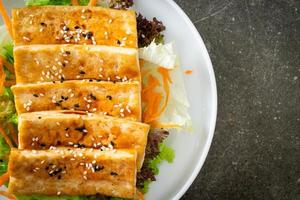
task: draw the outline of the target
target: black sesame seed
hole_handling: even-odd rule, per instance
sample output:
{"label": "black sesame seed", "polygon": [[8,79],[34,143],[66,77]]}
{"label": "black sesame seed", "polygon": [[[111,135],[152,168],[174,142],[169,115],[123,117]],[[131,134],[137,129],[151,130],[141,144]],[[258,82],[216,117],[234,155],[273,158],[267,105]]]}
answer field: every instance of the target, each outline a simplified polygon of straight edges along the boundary
{"label": "black sesame seed", "polygon": [[89,79],[89,82],[93,82],[93,80],[91,79]]}
{"label": "black sesame seed", "polygon": [[39,97],[38,94],[33,94],[34,97]]}
{"label": "black sesame seed", "polygon": [[111,172],[111,174],[110,172],[111,176],[115,176],[119,175],[115,172]]}
{"label": "black sesame seed", "polygon": [[42,119],[41,115],[40,117],[39,115],[38,119]]}
{"label": "black sesame seed", "polygon": [[121,45],[121,44],[120,40],[117,40],[117,44],[120,45]]}
{"label": "black sesame seed", "polygon": [[93,166],[93,167],[95,171],[95,172],[100,171],[104,169],[104,166],[100,165],[97,165]]}
{"label": "black sesame seed", "polygon": [[42,143],[40,145],[41,147],[45,147],[46,145]]}
{"label": "black sesame seed", "polygon": [[57,145],[61,145],[61,141],[57,141]]}
{"label": "black sesame seed", "polygon": [[65,51],[66,54],[69,55],[72,53],[69,51]]}
{"label": "black sesame seed", "polygon": [[93,34],[92,32],[87,32],[86,35],[87,40],[88,39],[92,39],[90,38],[94,35]]}
{"label": "black sesame seed", "polygon": [[74,104],[75,109],[76,108],[79,108],[81,106],[78,104]]}
{"label": "black sesame seed", "polygon": [[61,77],[60,82],[63,83],[65,79],[64,77]]}
{"label": "black sesame seed", "polygon": [[78,25],[73,28],[75,29],[80,29],[80,27]]}
{"label": "black sesame seed", "polygon": [[61,179],[61,175],[57,175],[59,176],[56,178]]}
{"label": "black sesame seed", "polygon": [[57,106],[61,106],[61,104],[59,102],[55,102],[56,107]]}
{"label": "black sesame seed", "polygon": [[79,73],[80,74],[86,74],[84,71],[80,70]]}
{"label": "black sesame seed", "polygon": [[108,95],[105,97],[110,100],[112,100],[112,96]]}
{"label": "black sesame seed", "polygon": [[63,29],[65,31],[69,31],[70,29],[66,26],[64,26]]}
{"label": "black sesame seed", "polygon": [[41,22],[40,25],[43,26],[47,26],[47,24],[43,22]]}
{"label": "black sesame seed", "polygon": [[93,100],[97,100],[96,96],[95,96],[92,94],[90,94],[90,98]]}

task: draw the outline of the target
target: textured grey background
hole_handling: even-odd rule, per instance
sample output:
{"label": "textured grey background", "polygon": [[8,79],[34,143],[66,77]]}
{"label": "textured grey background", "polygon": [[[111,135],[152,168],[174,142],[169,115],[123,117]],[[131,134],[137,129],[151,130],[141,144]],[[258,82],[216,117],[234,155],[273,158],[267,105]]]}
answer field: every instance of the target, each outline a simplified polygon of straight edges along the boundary
{"label": "textured grey background", "polygon": [[219,106],[217,125],[214,139],[207,159],[199,175],[182,200],[228,199],[233,200],[237,199],[241,200],[256,199],[300,200],[300,56],[300,0],[175,0],[189,16],[199,31],[207,47],[213,63],[217,81]]}

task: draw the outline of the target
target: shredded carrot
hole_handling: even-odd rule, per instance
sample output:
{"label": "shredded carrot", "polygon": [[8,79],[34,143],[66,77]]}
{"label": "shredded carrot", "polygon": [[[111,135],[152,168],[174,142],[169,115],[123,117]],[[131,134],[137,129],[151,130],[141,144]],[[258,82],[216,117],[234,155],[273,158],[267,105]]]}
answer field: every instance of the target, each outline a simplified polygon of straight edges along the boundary
{"label": "shredded carrot", "polygon": [[0,93],[2,93],[4,88],[4,86],[6,75],[3,68],[3,60],[1,56],[0,59]]}
{"label": "shredded carrot", "polygon": [[139,63],[142,68],[145,62],[144,59],[139,59]]}
{"label": "shredded carrot", "polygon": [[158,86],[160,86],[159,81],[158,79],[151,75],[149,75],[148,81],[148,85],[143,87],[142,92],[142,101],[145,102],[145,108],[143,114],[143,121],[146,123],[148,123],[156,119],[156,117],[160,104],[161,101],[163,97],[161,93],[155,92],[155,88]]}
{"label": "shredded carrot", "polygon": [[12,36],[12,27],[10,18],[7,13],[2,1],[3,0],[0,0],[0,13],[2,16],[3,20],[10,35]]}
{"label": "shredded carrot", "polygon": [[14,69],[13,65],[6,60],[6,59],[1,56],[0,55],[1,58],[0,59],[2,59],[3,65],[12,73],[14,73]]}
{"label": "shredded carrot", "polygon": [[192,74],[194,72],[191,70],[185,70],[184,73],[188,75]]}
{"label": "shredded carrot", "polygon": [[14,80],[7,80],[4,82],[4,86],[8,87],[12,87],[11,86],[16,84],[16,81]]}
{"label": "shredded carrot", "polygon": [[136,194],[137,193],[136,195],[137,197],[137,200],[145,200],[143,193],[137,190]]}
{"label": "shredded carrot", "polygon": [[0,195],[4,196],[10,200],[17,200],[17,197],[11,193],[10,193],[6,191],[0,191]]}
{"label": "shredded carrot", "polygon": [[4,174],[0,176],[0,186],[1,186],[6,183],[9,179],[9,173],[8,172],[4,173]]}
{"label": "shredded carrot", "polygon": [[15,146],[13,145],[11,140],[4,130],[3,127],[2,128],[0,124],[0,132],[1,134],[4,138],[7,144],[12,148]]}
{"label": "shredded carrot", "polygon": [[146,103],[143,115],[143,121],[146,123],[151,123],[157,119],[165,110],[167,106],[169,100],[170,90],[169,84],[172,83],[169,72],[169,70],[162,67],[159,67],[157,70],[161,75],[163,79],[163,88],[165,92],[166,96],[162,106],[160,107],[163,97],[162,93],[155,92],[156,87],[160,85],[158,79],[154,77],[151,75],[149,75],[148,84],[147,86],[143,88],[142,93],[142,101]]}
{"label": "shredded carrot", "polygon": [[170,85],[168,84],[172,83],[172,82],[169,71],[168,69],[161,67],[160,67],[156,70],[160,73],[163,78],[163,87],[166,94],[166,96],[164,104],[161,110],[159,115],[165,110],[167,106],[169,101],[170,91]]}
{"label": "shredded carrot", "polygon": [[78,6],[79,5],[78,0],[72,0],[72,5],[74,6]]}
{"label": "shredded carrot", "polygon": [[88,6],[96,6],[97,0],[90,0]]}
{"label": "shredded carrot", "polygon": [[9,131],[14,143],[18,146],[18,136],[16,131],[13,125],[14,124],[9,123],[8,126]]}

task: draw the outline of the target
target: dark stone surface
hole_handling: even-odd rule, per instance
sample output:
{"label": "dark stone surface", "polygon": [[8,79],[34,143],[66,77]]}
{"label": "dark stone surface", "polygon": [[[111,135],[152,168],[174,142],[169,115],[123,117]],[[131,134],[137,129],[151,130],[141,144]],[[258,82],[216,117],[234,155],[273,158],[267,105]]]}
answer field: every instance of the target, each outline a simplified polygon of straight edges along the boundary
{"label": "dark stone surface", "polygon": [[210,54],[213,63],[217,81],[219,106],[217,125],[214,139],[207,159],[199,175],[182,200],[228,199],[232,200],[239,199],[244,200],[253,199],[300,200],[300,56],[300,0],[176,0],[176,1],[190,17],[196,26],[204,40]]}

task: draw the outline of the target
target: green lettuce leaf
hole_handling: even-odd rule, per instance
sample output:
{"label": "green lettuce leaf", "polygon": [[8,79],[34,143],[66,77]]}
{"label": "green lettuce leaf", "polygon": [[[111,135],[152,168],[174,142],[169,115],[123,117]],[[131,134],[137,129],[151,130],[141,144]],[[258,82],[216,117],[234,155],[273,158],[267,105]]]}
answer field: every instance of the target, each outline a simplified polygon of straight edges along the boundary
{"label": "green lettuce leaf", "polygon": [[167,161],[168,163],[172,163],[175,156],[174,150],[166,145],[165,143],[160,143],[159,146],[160,151],[159,155],[149,162],[149,165],[152,170],[153,170],[156,175],[159,174],[159,166],[163,161]]}

